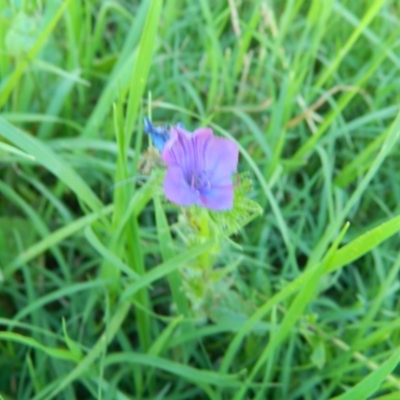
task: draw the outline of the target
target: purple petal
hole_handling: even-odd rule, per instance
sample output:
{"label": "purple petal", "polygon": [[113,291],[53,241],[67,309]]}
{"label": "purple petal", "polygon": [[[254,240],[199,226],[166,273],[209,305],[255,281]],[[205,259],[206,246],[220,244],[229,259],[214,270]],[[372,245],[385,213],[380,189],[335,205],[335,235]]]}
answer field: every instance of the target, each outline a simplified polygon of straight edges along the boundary
{"label": "purple petal", "polygon": [[195,165],[195,168],[197,172],[207,171],[207,164],[208,148],[210,143],[213,139],[213,131],[209,128],[200,128],[194,132],[193,137],[193,144],[194,150],[196,157],[194,161]]}
{"label": "purple petal", "polygon": [[216,211],[228,210],[232,209],[233,205],[233,201],[234,195],[232,186],[223,186],[219,187],[215,187],[205,194],[199,196],[203,206]]}
{"label": "purple petal", "polygon": [[239,153],[238,145],[233,141],[225,138],[213,137],[208,141],[205,153],[205,164],[204,169],[209,172],[210,180],[212,185],[225,185],[231,182],[232,175],[236,172],[237,168]]}
{"label": "purple petal", "polygon": [[193,138],[191,134],[184,129],[176,126],[172,126],[171,129],[170,138],[164,147],[162,154],[163,159],[165,163],[169,166],[177,165],[181,166],[185,173],[190,173],[194,168],[193,161],[195,157],[194,150],[192,143]]}
{"label": "purple petal", "polygon": [[179,205],[186,206],[194,205],[198,203],[199,196],[197,191],[191,188],[185,179],[182,170],[179,166],[170,166],[167,171],[166,176],[164,180],[164,191],[167,198],[171,201]]}

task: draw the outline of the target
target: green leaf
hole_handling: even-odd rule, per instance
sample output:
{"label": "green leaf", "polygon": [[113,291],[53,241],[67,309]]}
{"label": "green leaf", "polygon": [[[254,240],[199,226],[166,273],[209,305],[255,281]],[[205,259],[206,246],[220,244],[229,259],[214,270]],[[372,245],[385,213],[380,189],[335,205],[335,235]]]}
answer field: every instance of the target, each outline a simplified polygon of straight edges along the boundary
{"label": "green leaf", "polygon": [[62,325],[64,337],[66,343],[68,347],[71,352],[76,358],[76,359],[80,359],[82,357],[82,353],[81,348],[78,344],[69,337],[67,330],[65,319],[63,317],[62,321]]}
{"label": "green leaf", "polygon": [[86,356],[80,361],[78,365],[67,374],[51,393],[47,398],[48,399],[54,398],[59,393],[69,384],[82,375],[95,361],[102,354],[119,330],[127,315],[130,307],[130,302],[123,302],[118,306],[116,311],[105,330]]}
{"label": "green leaf", "polygon": [[334,271],[348,264],[366,254],[381,243],[400,231],[400,216],[397,216],[369,231],[361,235],[343,247],[336,251],[329,263],[328,268],[328,272]]}
{"label": "green leaf", "polygon": [[60,6],[56,12],[54,13],[52,18],[46,27],[37,38],[35,42],[30,45],[26,50],[30,49],[26,54],[20,61],[8,79],[5,83],[0,89],[0,109],[2,108],[14,88],[18,83],[21,77],[26,70],[29,66],[30,62],[36,57],[40,50],[42,48],[54,29],[62,16],[70,0],[65,0]]}
{"label": "green leaf", "polygon": [[319,369],[321,369],[325,366],[326,360],[326,355],[325,344],[323,340],[317,339],[312,345],[312,353],[310,358],[312,363]]}
{"label": "green leaf", "polygon": [[376,392],[376,391],[389,374],[396,368],[400,361],[400,349],[399,347],[389,359],[388,359],[375,370],[363,379],[352,388],[347,390],[344,394],[335,397],[331,400],[363,400],[368,398]]}
{"label": "green leaf", "polygon": [[75,193],[77,197],[90,207],[92,211],[98,211],[103,206],[100,200],[79,174],[47,145],[34,137],[26,133],[12,125],[0,116],[0,136],[2,136],[10,142],[32,156],[42,165],[62,181]]}
{"label": "green leaf", "polygon": [[28,159],[32,161],[35,161],[35,157],[20,150],[13,146],[11,146],[5,143],[0,142],[0,150],[1,150],[5,152],[14,154],[20,156],[20,157]]}
{"label": "green leaf", "polygon": [[140,354],[132,352],[130,353],[119,353],[111,354],[106,357],[104,362],[105,366],[109,366],[117,364],[120,365],[122,364],[127,365],[132,364],[133,366],[142,365],[150,366],[167,372],[168,373],[196,383],[206,383],[223,388],[238,388],[243,383],[239,380],[243,373],[231,374],[223,374],[212,371],[198,369],[188,365],[181,364],[177,362],[163,358],[147,354]]}
{"label": "green leaf", "polygon": [[78,360],[77,356],[67,349],[53,348],[43,345],[34,339],[25,336],[21,334],[10,332],[0,332],[0,340],[11,341],[16,342],[35,349],[42,351],[48,355],[53,358],[65,360],[70,361],[76,361]]}

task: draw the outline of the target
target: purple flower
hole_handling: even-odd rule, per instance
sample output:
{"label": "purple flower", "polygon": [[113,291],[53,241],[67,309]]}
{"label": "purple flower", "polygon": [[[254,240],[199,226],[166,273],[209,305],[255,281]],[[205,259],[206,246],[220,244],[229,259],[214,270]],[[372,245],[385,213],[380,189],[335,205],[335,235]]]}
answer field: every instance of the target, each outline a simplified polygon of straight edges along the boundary
{"label": "purple flower", "polygon": [[179,205],[185,206],[196,205],[214,210],[228,210],[232,208],[234,195],[233,188],[232,175],[236,172],[239,152],[237,144],[231,140],[214,136],[211,128],[200,128],[192,134],[179,126],[172,126],[170,132],[170,138],[163,149],[162,156],[168,168],[164,182],[164,192],[169,200]]}

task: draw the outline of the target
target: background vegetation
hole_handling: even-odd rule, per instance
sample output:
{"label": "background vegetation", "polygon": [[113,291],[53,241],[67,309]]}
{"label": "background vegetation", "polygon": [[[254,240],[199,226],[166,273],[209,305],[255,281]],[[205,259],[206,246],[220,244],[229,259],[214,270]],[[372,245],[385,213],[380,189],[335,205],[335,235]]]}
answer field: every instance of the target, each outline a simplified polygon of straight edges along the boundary
{"label": "background vegetation", "polygon": [[[184,1],[24,0],[0,0],[0,328],[0,395],[2,399],[328,399],[398,399],[400,387],[399,243],[400,163],[399,135],[400,57],[400,1],[391,0]],[[182,267],[209,249],[209,241],[187,248],[179,237],[178,211],[160,196],[160,179],[157,173],[140,185],[136,178],[143,170],[142,154],[149,140],[143,136],[142,116],[151,114],[155,124],[183,122],[189,129],[210,125],[217,134],[232,137],[241,145],[240,171],[249,171],[253,179],[253,198],[263,207],[263,214],[248,225],[223,248],[216,266],[228,266],[233,277],[229,292],[212,288],[201,324],[194,317],[194,310],[189,308],[181,281]]]}

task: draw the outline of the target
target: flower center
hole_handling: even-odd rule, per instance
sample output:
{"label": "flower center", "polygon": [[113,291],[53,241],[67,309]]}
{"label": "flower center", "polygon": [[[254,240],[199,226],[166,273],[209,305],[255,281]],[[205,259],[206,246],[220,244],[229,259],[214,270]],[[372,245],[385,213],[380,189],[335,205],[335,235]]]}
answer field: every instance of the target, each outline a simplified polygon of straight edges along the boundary
{"label": "flower center", "polygon": [[211,188],[211,184],[208,175],[206,171],[195,172],[193,171],[191,175],[190,182],[190,184],[191,188],[201,192],[205,190],[209,190]]}

